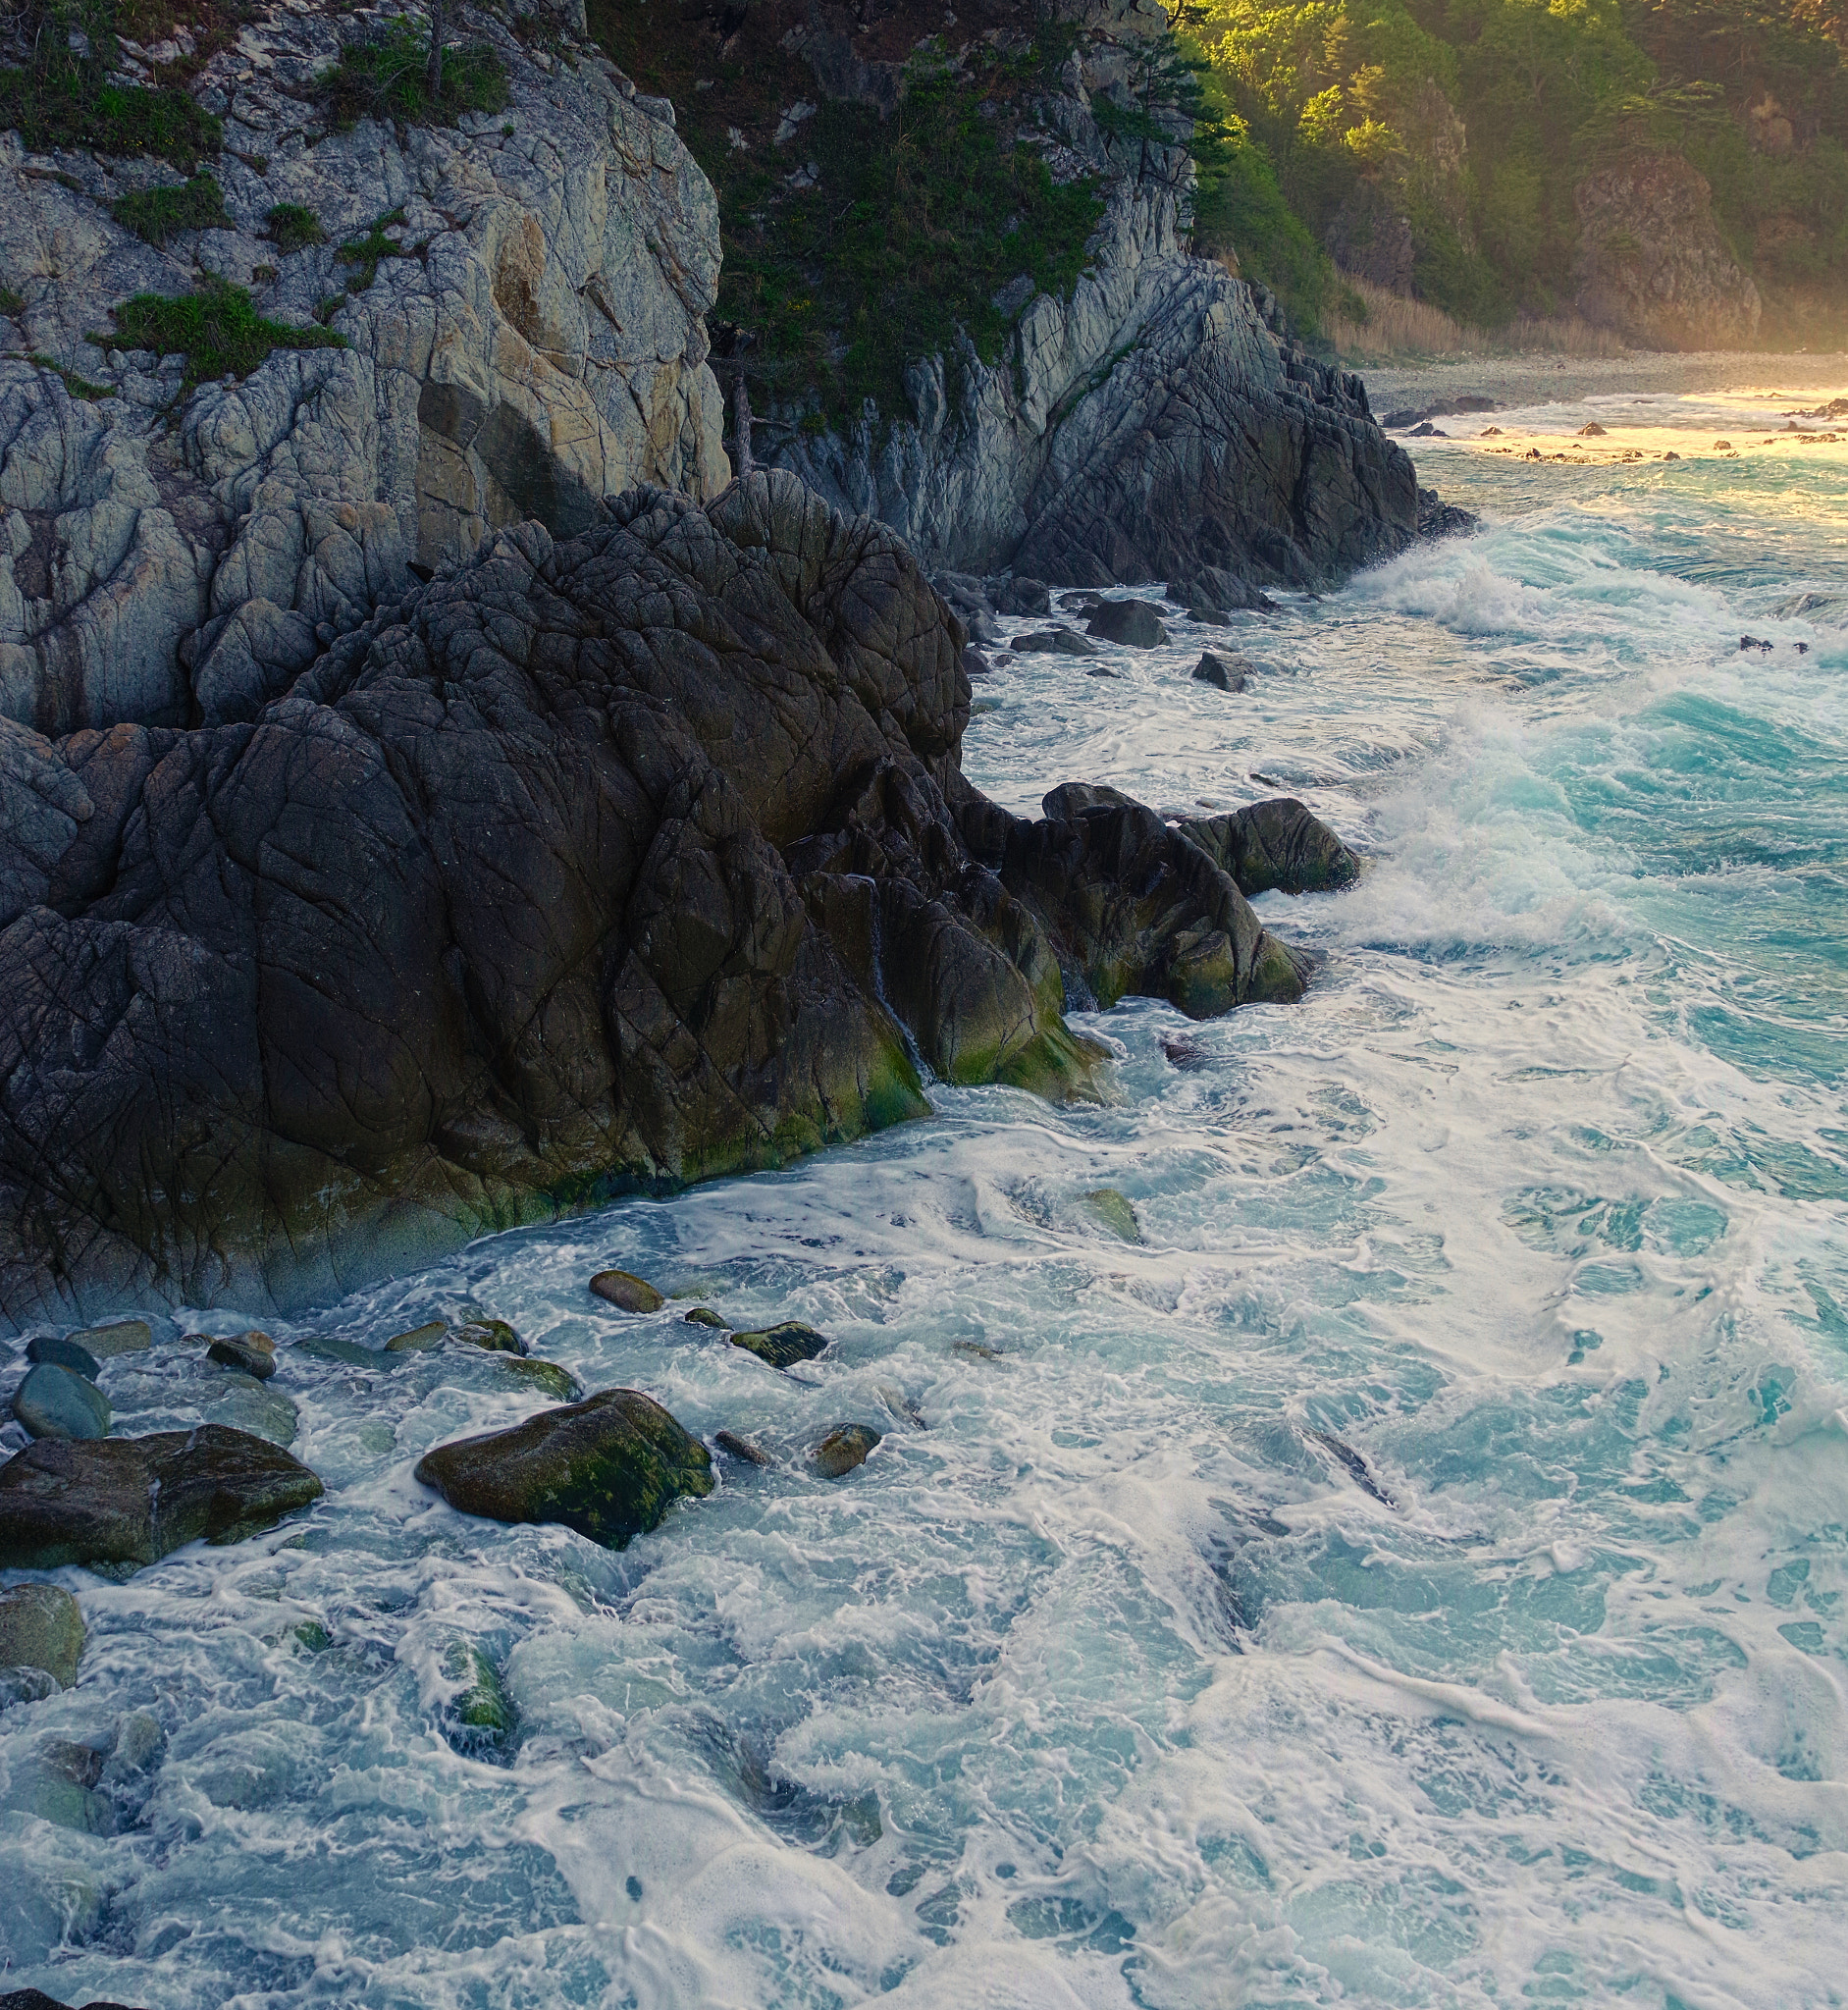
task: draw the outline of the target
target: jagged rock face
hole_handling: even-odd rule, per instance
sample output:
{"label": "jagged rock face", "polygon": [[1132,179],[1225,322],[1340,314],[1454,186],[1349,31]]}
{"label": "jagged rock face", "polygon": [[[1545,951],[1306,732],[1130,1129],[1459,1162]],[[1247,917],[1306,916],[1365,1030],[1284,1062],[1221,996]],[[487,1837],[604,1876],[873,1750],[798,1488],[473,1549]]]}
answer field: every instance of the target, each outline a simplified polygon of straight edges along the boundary
{"label": "jagged rock face", "polygon": [[909,1047],[953,1081],[1008,1080],[1066,1095],[1092,1089],[1101,1056],[1060,1018],[1068,979],[1100,1001],[1144,990],[1197,1015],[1300,992],[1303,973],[1204,850],[1127,798],[1062,795],[1042,821],[1016,820],[971,789],[956,765],[970,702],[961,627],[891,532],[838,515],[785,474],[756,475],[708,503],[645,489],[569,542],[525,524],[335,644],[258,720],[189,730],[131,725],[50,742],[15,728],[0,785],[0,827],[35,833],[0,847],[0,1307],[13,1321],[130,1297],[287,1307],[329,1296],[496,1227],[547,1216],[631,1187],[768,1164],[924,1109]]}
{"label": "jagged rock face", "polygon": [[[1416,537],[1416,483],[1409,458],[1374,426],[1359,379],[1316,362],[1268,325],[1258,293],[1216,262],[1188,256],[1182,238],[1191,194],[1192,166],[1181,148],[1107,139],[1089,112],[1082,75],[1099,87],[1115,54],[1106,48],[1069,66],[1074,95],[1047,100],[1042,113],[1071,171],[1084,167],[1110,180],[1108,208],[1093,242],[1094,260],[1067,302],[1043,293],[1026,305],[1006,354],[988,367],[969,348],[914,366],[907,379],[913,414],[889,426],[870,421],[846,436],[790,429],[763,449],[841,506],[890,522],[931,567],[989,573],[1006,568],[1065,586],[1198,581],[1208,566],[1247,583],[1303,585],[1402,551]],[[1227,604],[1223,581],[1207,597]]]}
{"label": "jagged rock face", "polygon": [[1709,185],[1699,171],[1678,154],[1651,154],[1598,170],[1579,184],[1574,196],[1582,235],[1575,269],[1577,310],[1588,320],[1610,328],[1638,346],[1670,351],[1748,347],[1756,338],[1763,310],[1757,287],[1725,251],[1715,221]]}
{"label": "jagged rock face", "polygon": [[[225,151],[210,163],[236,229],[186,233],[159,253],[110,219],[109,203],[128,189],[179,177],[155,163],[25,155],[16,134],[0,135],[0,284],[25,300],[0,346],[44,356],[114,395],[89,402],[26,360],[0,360],[0,714],[55,735],[85,727],[249,719],[327,645],[405,588],[412,563],[433,569],[466,556],[498,528],[531,516],[562,536],[587,527],[601,499],[651,481],[710,497],[728,479],[704,320],[716,291],[719,235],[713,191],[675,134],[669,106],[642,97],[598,54],[543,71],[494,17],[469,15],[457,26],[496,43],[511,81],[507,110],[446,128],[327,130],[308,86],[338,54],[343,17],[321,0],[262,12],[200,75],[194,94],[225,120]],[[201,386],[169,426],[160,415],[181,387],[182,361],[86,343],[132,293],[185,294],[199,268],[250,289],[266,317],[307,327],[324,301],[349,294],[328,323],[350,347],[278,352],[241,383]],[[286,254],[263,234],[267,211],[287,202],[315,212],[328,242]],[[398,211],[373,283],[338,247]]]}

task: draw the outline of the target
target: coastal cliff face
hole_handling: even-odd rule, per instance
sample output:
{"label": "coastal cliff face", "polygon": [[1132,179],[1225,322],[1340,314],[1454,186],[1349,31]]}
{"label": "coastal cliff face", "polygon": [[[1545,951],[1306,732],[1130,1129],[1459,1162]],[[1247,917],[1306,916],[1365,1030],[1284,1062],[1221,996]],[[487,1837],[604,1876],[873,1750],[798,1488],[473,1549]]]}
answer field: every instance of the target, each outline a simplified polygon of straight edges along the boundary
{"label": "coastal cliff face", "polygon": [[[0,339],[0,714],[53,735],[82,728],[250,718],[331,642],[423,574],[464,558],[499,527],[532,517],[564,536],[588,525],[600,501],[646,480],[709,497],[728,479],[704,317],[717,285],[717,223],[712,188],[676,137],[669,106],[642,98],[594,51],[542,68],[502,23],[484,14],[461,26],[495,46],[509,82],[504,110],[464,116],[458,126],[330,125],[314,81],[374,17],[291,5],[268,9],[205,65],[189,88],[224,124],[224,149],[207,164],[222,192],[225,227],[178,232],[159,249],[111,217],[123,195],[184,179],[162,162],[26,152],[17,134],[0,135],[0,287],[13,310]],[[302,330],[325,324],[346,346],[278,350],[241,380],[186,387],[186,358],[112,342],[111,312],[136,293],[185,298],[208,274],[249,291],[257,314]],[[324,241],[285,250],[265,219],[285,203],[308,212]]]}
{"label": "coastal cliff face", "polygon": [[1763,309],[1758,288],[1726,251],[1717,230],[1708,182],[1679,154],[1641,155],[1597,171],[1579,184],[1574,198],[1582,234],[1575,271],[1577,309],[1589,322],[1610,328],[1638,346],[1666,351],[1746,348],[1757,339]]}
{"label": "coastal cliff face", "polygon": [[[967,342],[907,371],[908,414],[871,412],[846,430],[778,423],[766,428],[759,457],[791,469],[840,506],[889,522],[933,568],[991,574],[1005,569],[1073,587],[1164,580],[1224,602],[1244,587],[1321,581],[1401,551],[1417,534],[1418,499],[1411,461],[1374,426],[1360,380],[1313,359],[1286,332],[1269,296],[1187,248],[1194,169],[1184,147],[1111,133],[1093,111],[1093,97],[1123,98],[1135,40],[1151,25],[1133,17],[1089,20],[1054,93],[1038,101],[1035,118],[1056,176],[1094,175],[1107,196],[1083,273],[1068,296],[1027,291],[1003,355],[987,365]],[[818,63],[818,75],[839,82],[847,72]],[[896,87],[881,75],[866,90]]]}
{"label": "coastal cliff face", "polygon": [[1030,823],[981,798],[957,766],[970,703],[960,625],[889,530],[841,516],[785,473],[755,474],[708,504],[643,488],[569,542],[526,522],[338,642],[256,723],[81,732],[55,743],[9,724],[0,804],[32,844],[0,931],[0,1300],[12,1321],[150,1299],[294,1308],[479,1235],[639,1187],[767,1165],[924,1110],[918,1063],[952,1082],[1010,1081],[1051,1095],[1095,1094],[1102,1054],[1062,1020],[1068,982],[1101,1004],[1141,991],[1196,1017],[1301,993],[1305,966],[1261,926],[1233,875],[1241,858],[1310,859],[1318,884],[1352,876],[1352,856],[1291,804],[1249,834],[1236,817],[1180,830],[1112,791],[1059,790]]}

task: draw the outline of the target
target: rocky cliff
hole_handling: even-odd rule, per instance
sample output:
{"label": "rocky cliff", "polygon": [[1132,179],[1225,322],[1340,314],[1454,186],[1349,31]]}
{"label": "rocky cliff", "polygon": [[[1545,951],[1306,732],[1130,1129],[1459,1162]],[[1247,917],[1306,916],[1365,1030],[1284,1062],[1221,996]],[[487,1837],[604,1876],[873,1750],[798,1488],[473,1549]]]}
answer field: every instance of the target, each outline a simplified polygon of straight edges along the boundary
{"label": "rocky cliff", "polygon": [[[314,86],[346,41],[381,28],[382,14],[295,4],[260,9],[189,82],[196,101],[223,120],[223,148],[207,165],[222,194],[222,225],[175,232],[158,248],[112,216],[125,194],[183,183],[177,168],[76,150],[36,156],[0,134],[0,714],[46,731],[251,717],[330,642],[422,575],[467,556],[498,527],[531,517],[565,536],[591,522],[598,501],[649,480],[707,497],[728,480],[705,323],[717,279],[717,221],[711,187],[676,137],[670,106],[645,97],[564,28],[536,56],[494,15],[469,15],[461,26],[494,46],[508,79],[505,109],[448,126],[362,122],[341,132]],[[187,360],[112,340],[111,312],[137,293],[193,298],[212,276],[251,291],[256,313],[285,326],[329,329],[345,346],[279,350],[242,379],[186,387]],[[296,206],[319,240],[288,249],[267,219],[281,205]],[[154,79],[175,43],[128,59]]]}
{"label": "rocky cliff", "polygon": [[[1068,586],[1169,580],[1236,605],[1238,585],[1308,585],[1397,553],[1416,536],[1418,502],[1411,461],[1374,426],[1359,379],[1317,362],[1287,335],[1270,297],[1187,247],[1194,169],[1184,146],[1122,132],[1136,39],[1163,25],[1124,10],[1074,8],[1080,41],[1054,90],[1032,105],[1030,129],[1058,177],[1093,176],[1107,197],[1084,271],[1068,296],[1025,288],[1005,352],[988,364],[965,342],[907,372],[908,411],[818,431],[794,407],[761,432],[759,456],[791,469],[843,508],[873,514],[896,528],[931,566],[977,574],[1008,569]],[[798,37],[823,87],[850,88],[858,80],[828,38]],[[858,82],[872,97],[897,87],[884,71]]]}
{"label": "rocky cliff", "polygon": [[1596,170],[1578,185],[1574,199],[1582,234],[1574,272],[1577,310],[1589,321],[1612,329],[1639,346],[1666,350],[1735,349],[1750,346],[1758,335],[1763,306],[1757,287],[1726,251],[1716,223],[1709,184],[1684,157],[1671,153],[1649,153]]}
{"label": "rocky cliff", "polygon": [[0,1306],[13,1321],[150,1299],[285,1308],[327,1297],[482,1233],[646,1186],[767,1164],[923,1110],[919,1064],[954,1082],[1010,1081],[1055,1095],[1094,1093],[1102,1054],[1065,1027],[1064,1001],[1152,993],[1195,1017],[1301,992],[1304,966],[1258,924],[1234,875],[1248,859],[1294,886],[1351,876],[1353,859],[1295,805],[1178,829],[1115,792],[1062,789],[1028,822],[977,795],[957,767],[970,703],[960,627],[898,539],[773,473],[732,484],[712,503],[642,488],[570,541],[526,522],[340,639],[253,722],[86,730],[54,742],[8,722],[0,793],[11,880],[0,931]]}

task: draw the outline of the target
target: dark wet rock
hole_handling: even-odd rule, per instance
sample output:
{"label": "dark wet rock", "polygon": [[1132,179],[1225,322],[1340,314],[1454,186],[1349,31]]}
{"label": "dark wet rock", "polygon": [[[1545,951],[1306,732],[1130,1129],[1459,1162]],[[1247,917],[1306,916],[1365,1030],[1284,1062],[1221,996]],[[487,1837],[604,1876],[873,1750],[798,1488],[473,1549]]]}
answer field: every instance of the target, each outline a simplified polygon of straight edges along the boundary
{"label": "dark wet rock", "polygon": [[1363,1455],[1333,1434],[1319,1429],[1304,1427],[1303,1435],[1329,1453],[1367,1494],[1389,1508],[1396,1506],[1392,1498],[1375,1479]]}
{"label": "dark wet rock", "polygon": [[128,1319],[73,1332],[66,1337],[100,1360],[146,1349],[152,1345],[152,1333],[149,1324],[141,1319]]}
{"label": "dark wet rock", "polygon": [[1292,894],[1339,889],[1352,883],[1359,876],[1360,858],[1296,798],[1274,798],[1214,819],[1183,820],[1176,830],[1202,850],[1230,877],[1247,899],[1273,889]]}
{"label": "dark wet rock", "polygon": [[881,1441],[882,1434],[867,1426],[855,1424],[836,1427],[816,1450],[813,1460],[823,1477],[836,1480],[862,1464]]}
{"label": "dark wet rock", "polygon": [[1419,488],[1418,493],[1418,527],[1421,538],[1433,540],[1452,535],[1465,534],[1476,528],[1478,519],[1473,513],[1454,504],[1444,502],[1435,491]]}
{"label": "dark wet rock", "polygon": [[94,1383],[69,1369],[51,1362],[32,1366],[13,1398],[13,1416],[36,1440],[96,1440],[106,1437],[112,1420],[111,1404]]}
{"label": "dark wet rock", "polygon": [[830,1344],[826,1337],[800,1322],[784,1322],[767,1329],[731,1333],[731,1344],[752,1353],[779,1371],[819,1355]]}
{"label": "dark wet rock", "polygon": [[36,1336],[27,1343],[26,1359],[32,1364],[49,1363],[63,1367],[93,1382],[100,1373],[100,1363],[94,1355],[71,1339],[48,1336]]}
{"label": "dark wet rock", "polygon": [[1196,1014],[1299,991],[1302,972],[1209,863],[1141,811],[1029,823],[981,798],[958,765],[970,699],[959,622],[891,533],[835,515],[786,474],[754,475],[710,502],[637,489],[565,542],[527,522],[333,644],[253,720],[197,728],[130,726],[41,747],[47,762],[79,762],[93,810],[49,894],[0,932],[0,1297],[15,1320],[103,1295],[298,1307],[457,1246],[480,1232],[694,1179],[774,1164],[926,1109],[910,1043],[948,1081],[1005,1081],[1059,1096],[1099,1093],[1108,1058],[1064,1024],[1067,977],[1085,1003],[1143,986]]}
{"label": "dark wet rock", "polygon": [[[33,1987],[0,1994],[0,2010],[73,2010],[73,2007]],[[135,2006],[130,2006],[111,2000],[93,1999],[80,2007],[80,2010],[135,2010]]]}
{"label": "dark wet rock", "polygon": [[1428,421],[1424,421],[1410,429],[1410,438],[1435,438],[1444,439],[1450,437],[1445,431]]}
{"label": "dark wet rock", "polygon": [[257,1330],[240,1335],[214,1339],[207,1349],[207,1356],[211,1361],[241,1372],[259,1381],[266,1381],[275,1375],[278,1366],[274,1340]]}
{"label": "dark wet rock", "polygon": [[1199,605],[1213,610],[1233,609],[1254,611],[1274,611],[1275,605],[1267,595],[1241,573],[1220,566],[1207,564],[1193,566],[1173,578],[1171,591],[1179,601]]}
{"label": "dark wet rock", "polygon": [[1194,680],[1204,682],[1226,692],[1242,692],[1248,688],[1252,667],[1247,660],[1213,651],[1204,651],[1191,674]]}
{"label": "dark wet rock", "polygon": [[0,1592],[0,1667],[38,1669],[52,1676],[61,1689],[74,1685],[88,1635],[77,1599],[63,1587],[41,1583],[26,1583]]}
{"label": "dark wet rock", "polygon": [[714,1444],[731,1457],[757,1467],[768,1467],[771,1462],[770,1457],[750,1440],[728,1430],[720,1430],[714,1434]]}
{"label": "dark wet rock", "polygon": [[1143,1240],[1134,1205],[1120,1190],[1113,1188],[1101,1188],[1084,1193],[1080,1197],[1087,1211],[1099,1222],[1126,1243],[1140,1243]]}
{"label": "dark wet rock", "polygon": [[430,1351],[442,1347],[449,1329],[446,1322],[439,1320],[429,1322],[396,1335],[387,1341],[383,1351],[392,1355]]}
{"label": "dark wet rock", "polygon": [[1047,820],[1030,824],[1012,819],[993,838],[1003,886],[1048,913],[1060,960],[1104,1010],[1131,992],[1167,998],[1189,1017],[1208,1017],[1253,999],[1294,1000],[1305,988],[1307,964],[1265,931],[1236,884],[1198,846],[1165,824],[1153,811],[1126,799],[1084,804],[1061,788],[1046,797]]}
{"label": "dark wet rock", "polygon": [[972,646],[965,648],[962,654],[962,661],[965,672],[971,679],[982,679],[992,674],[994,666],[990,659],[979,650]]}
{"label": "dark wet rock", "polygon": [[1001,1351],[978,1342],[961,1341],[952,1344],[952,1351],[969,1359],[988,1362],[1001,1361],[1004,1357]]}
{"label": "dark wet rock", "polygon": [[598,1393],[578,1403],[544,1411],[512,1428],[441,1445],[424,1455],[415,1476],[461,1512],[510,1523],[560,1523],[608,1548],[622,1549],[633,1536],[655,1529],[675,1499],[712,1492],[711,1455],[660,1404],[636,1390],[616,1389]]}
{"label": "dark wet rock", "polygon": [[1078,657],[1089,657],[1100,653],[1097,646],[1070,627],[1060,627],[1016,636],[1008,646],[1018,654],[1057,654]]}
{"label": "dark wet rock", "polygon": [[645,1315],[660,1310],[665,1301],[661,1294],[653,1286],[634,1274],[618,1269],[610,1269],[599,1273],[591,1279],[589,1288],[594,1295],[627,1312]]}
{"label": "dark wet rock", "polygon": [[1231,617],[1227,610],[1221,608],[1203,605],[1194,605],[1187,608],[1187,617],[1197,624],[1218,627],[1227,627],[1231,625]]}
{"label": "dark wet rock", "polygon": [[449,1337],[457,1344],[476,1348],[486,1351],[524,1356],[528,1351],[527,1344],[510,1324],[502,1320],[490,1318],[474,1318],[450,1329]]}
{"label": "dark wet rock", "polygon": [[307,1467],[263,1438],[209,1423],[190,1431],[83,1443],[38,1441],[0,1467],[0,1568],[53,1569],[69,1563],[149,1565],[178,1547],[202,1537],[215,1545],[240,1541],[322,1496],[322,1482]]}
{"label": "dark wet rock", "polygon": [[1052,609],[1050,591],[1045,581],[1016,576],[994,588],[991,593],[992,604],[998,613],[1015,616],[1049,615]]}
{"label": "dark wet rock", "polygon": [[1150,603],[1138,600],[1106,600],[1095,608],[1087,623],[1086,634],[1123,646],[1143,649],[1165,645],[1171,639],[1159,608]]}
{"label": "dark wet rock", "polygon": [[1121,673],[1114,669],[1101,665],[1093,665],[1086,669],[1086,676],[1110,680],[1121,680]]}
{"label": "dark wet rock", "polygon": [[1210,1065],[1211,1056],[1198,1041],[1188,1035],[1165,1034],[1160,1037],[1159,1043],[1164,1056],[1172,1066],[1184,1072],[1195,1071]]}
{"label": "dark wet rock", "polygon": [[695,1306],[684,1315],[685,1322],[723,1331],[730,1331],[728,1322],[711,1308],[704,1306]]}

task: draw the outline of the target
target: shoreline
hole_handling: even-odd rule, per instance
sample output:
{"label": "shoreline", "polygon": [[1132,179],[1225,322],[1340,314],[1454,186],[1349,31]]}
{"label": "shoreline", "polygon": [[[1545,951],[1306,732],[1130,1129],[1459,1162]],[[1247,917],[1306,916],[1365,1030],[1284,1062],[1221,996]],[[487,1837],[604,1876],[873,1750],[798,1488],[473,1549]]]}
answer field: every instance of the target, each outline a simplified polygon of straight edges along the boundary
{"label": "shoreline", "polygon": [[1756,351],[1638,352],[1616,357],[1578,357],[1554,353],[1451,358],[1356,367],[1376,415],[1471,394],[1495,397],[1500,409],[1577,400],[1600,393],[1646,392],[1693,393],[1748,387],[1804,394],[1848,385],[1848,349],[1835,352],[1775,353]]}

